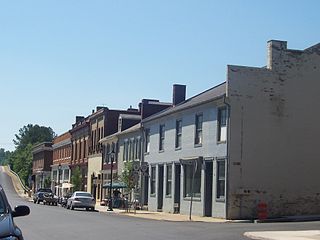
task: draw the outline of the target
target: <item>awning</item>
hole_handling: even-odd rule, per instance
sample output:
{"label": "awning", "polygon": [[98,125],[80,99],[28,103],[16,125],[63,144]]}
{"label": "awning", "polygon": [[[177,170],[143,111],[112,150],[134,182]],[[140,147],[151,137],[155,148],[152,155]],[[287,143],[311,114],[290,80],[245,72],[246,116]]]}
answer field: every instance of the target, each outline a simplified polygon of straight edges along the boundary
{"label": "awning", "polygon": [[112,187],[110,183],[108,183],[103,185],[103,188],[110,188],[110,185],[112,189],[123,188],[127,188],[127,185],[125,183],[121,182],[113,182],[112,185]]}
{"label": "awning", "polygon": [[62,188],[67,188],[68,189],[73,187],[74,185],[70,183],[62,183]]}

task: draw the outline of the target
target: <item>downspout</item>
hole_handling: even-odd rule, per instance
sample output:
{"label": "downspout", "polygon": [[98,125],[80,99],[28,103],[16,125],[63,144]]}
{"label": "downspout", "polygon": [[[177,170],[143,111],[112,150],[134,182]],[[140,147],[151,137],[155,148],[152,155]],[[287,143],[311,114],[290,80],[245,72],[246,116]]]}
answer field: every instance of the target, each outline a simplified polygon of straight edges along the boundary
{"label": "downspout", "polygon": [[[145,186],[144,177],[144,175],[142,175],[141,167],[140,168],[140,172],[139,170],[140,176],[140,197],[139,202],[143,208],[145,201],[144,190]],[[144,129],[141,122],[141,124],[140,128],[141,134],[140,149],[140,167],[144,161],[144,145],[145,140],[144,133]]]}
{"label": "downspout", "polygon": [[229,215],[228,214],[229,208],[228,210],[229,201],[228,203],[229,193],[229,187],[230,183],[229,178],[230,160],[229,146],[231,137],[231,123],[230,125],[231,105],[228,103],[226,93],[223,98],[223,102],[227,107],[227,114],[228,118],[227,125],[227,151],[227,163],[226,182],[226,186],[225,207],[225,213],[226,219]]}

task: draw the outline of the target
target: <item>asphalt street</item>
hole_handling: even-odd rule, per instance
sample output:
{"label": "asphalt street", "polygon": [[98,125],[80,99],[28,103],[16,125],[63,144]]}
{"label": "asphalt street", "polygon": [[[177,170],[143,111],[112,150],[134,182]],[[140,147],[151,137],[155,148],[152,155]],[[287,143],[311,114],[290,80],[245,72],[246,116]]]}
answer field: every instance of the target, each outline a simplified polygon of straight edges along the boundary
{"label": "asphalt street", "polygon": [[189,222],[170,222],[136,218],[115,214],[109,214],[97,212],[88,212],[81,210],[72,211],[61,207],[40,205],[31,203],[21,198],[16,194],[11,181],[11,178],[0,170],[0,183],[4,188],[12,207],[23,204],[29,206],[32,213],[28,216],[15,218],[15,222],[22,230],[26,240],[51,240],[74,239],[80,240],[97,239],[106,239],[115,240],[119,239],[142,240],[150,239],[157,240],[169,239],[198,240],[204,239],[207,240],[224,239],[228,240],[247,239],[242,233],[249,231],[266,231],[289,230],[306,230],[319,229],[319,222],[283,223],[211,223]]}

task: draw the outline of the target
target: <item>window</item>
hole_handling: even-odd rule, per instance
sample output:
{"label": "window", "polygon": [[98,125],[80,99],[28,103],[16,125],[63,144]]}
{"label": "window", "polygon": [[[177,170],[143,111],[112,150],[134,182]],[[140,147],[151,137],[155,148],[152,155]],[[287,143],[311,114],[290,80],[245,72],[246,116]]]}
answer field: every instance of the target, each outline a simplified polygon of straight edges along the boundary
{"label": "window", "polygon": [[125,160],[128,161],[129,159],[129,141],[126,141],[125,157]]}
{"label": "window", "polygon": [[110,160],[110,153],[111,149],[110,148],[110,144],[107,144],[106,149],[106,163],[110,164],[111,163]]}
{"label": "window", "polygon": [[54,171],[53,172],[53,177],[52,177],[54,181],[58,181],[57,174],[58,176],[57,172],[58,174],[58,170]]}
{"label": "window", "polygon": [[181,148],[182,132],[182,120],[177,120],[176,123],[176,135],[175,148]]}
{"label": "window", "polygon": [[64,171],[63,180],[64,181],[69,181],[69,169],[65,169]]}
{"label": "window", "polygon": [[203,115],[201,114],[197,114],[195,120],[195,145],[201,145],[202,143],[202,131]]}
{"label": "window", "polygon": [[165,132],[165,126],[163,123],[161,126],[160,124],[159,131],[159,151],[163,151],[164,149]]}
{"label": "window", "polygon": [[226,141],[227,139],[227,111],[225,107],[223,108],[218,109],[218,141]]}
{"label": "window", "polygon": [[151,168],[151,180],[150,185],[151,183],[150,189],[151,187],[150,191],[150,194],[155,194],[156,192],[156,168],[157,167],[153,166]]}
{"label": "window", "polygon": [[80,139],[79,144],[79,159],[82,159],[82,142]]}
{"label": "window", "polygon": [[135,149],[134,144],[134,140],[131,139],[129,142],[129,159],[128,160],[130,161],[134,159],[134,147]]}
{"label": "window", "polygon": [[221,160],[217,161],[217,199],[224,199],[225,197],[225,160]]}
{"label": "window", "polygon": [[141,157],[141,140],[139,137],[137,140],[137,145],[136,143],[137,148],[137,152],[136,150],[137,155],[136,159],[140,159]]}
{"label": "window", "polygon": [[147,153],[150,151],[150,129],[145,129],[145,150],[144,148],[146,154]]}
{"label": "window", "polygon": [[126,159],[128,148],[128,142],[125,140],[123,144],[123,161],[127,161],[127,157]]}
{"label": "window", "polygon": [[166,196],[169,197],[171,196],[172,192],[172,164],[168,165],[166,167]]}
{"label": "window", "polygon": [[193,188],[193,196],[199,198],[201,197],[201,165],[196,166],[196,164],[185,164],[184,167],[184,197],[191,197],[192,195],[192,180],[194,171],[195,169]]}

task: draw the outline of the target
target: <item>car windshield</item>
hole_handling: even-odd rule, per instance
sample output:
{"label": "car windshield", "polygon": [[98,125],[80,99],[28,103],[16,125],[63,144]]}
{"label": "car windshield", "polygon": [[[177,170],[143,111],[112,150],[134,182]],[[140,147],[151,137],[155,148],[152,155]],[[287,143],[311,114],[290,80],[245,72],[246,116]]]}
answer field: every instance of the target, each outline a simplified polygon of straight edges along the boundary
{"label": "car windshield", "polygon": [[83,197],[91,197],[93,196],[89,193],[76,193],[76,196],[80,197],[78,196]]}

